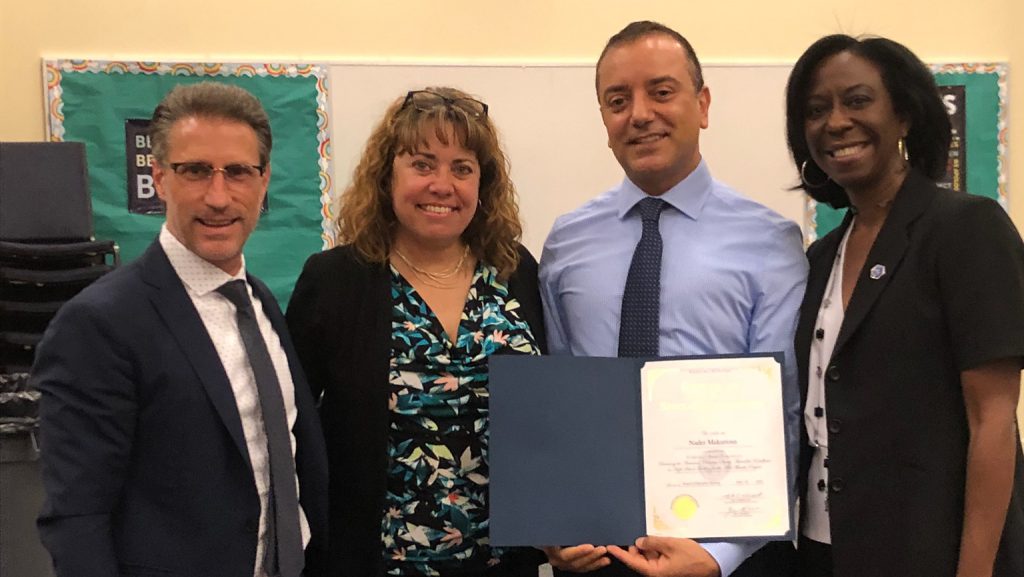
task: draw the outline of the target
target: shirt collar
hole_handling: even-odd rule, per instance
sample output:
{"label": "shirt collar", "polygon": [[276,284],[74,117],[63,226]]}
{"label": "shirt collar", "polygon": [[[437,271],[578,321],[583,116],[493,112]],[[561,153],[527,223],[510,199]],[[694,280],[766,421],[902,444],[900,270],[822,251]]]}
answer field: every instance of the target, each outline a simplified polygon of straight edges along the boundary
{"label": "shirt collar", "polygon": [[244,255],[242,257],[242,266],[236,275],[230,275],[191,251],[176,238],[167,228],[166,223],[161,227],[159,238],[160,244],[167,256],[175,272],[189,291],[201,297],[215,290],[228,281],[236,279],[246,280],[246,273]]}
{"label": "shirt collar", "polygon": [[[697,167],[685,178],[659,197],[677,210],[694,220],[698,219],[712,187],[712,177],[705,161],[702,157]],[[640,200],[648,195],[626,177],[620,186],[620,193],[618,197],[618,215],[620,219],[625,218],[627,214]]]}

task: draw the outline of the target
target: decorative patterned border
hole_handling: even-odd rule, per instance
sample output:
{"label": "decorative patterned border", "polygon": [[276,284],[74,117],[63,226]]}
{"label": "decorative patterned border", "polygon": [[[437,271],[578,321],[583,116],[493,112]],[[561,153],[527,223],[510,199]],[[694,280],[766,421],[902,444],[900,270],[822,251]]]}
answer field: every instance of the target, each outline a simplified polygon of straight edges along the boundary
{"label": "decorative patterned border", "polygon": [[139,62],[95,60],[56,59],[44,61],[44,74],[46,89],[47,115],[46,132],[49,141],[63,141],[65,132],[61,80],[65,73],[146,74],[183,76],[290,77],[315,77],[317,94],[317,147],[319,170],[322,225],[322,237],[325,249],[335,246],[337,239],[334,210],[334,195],[332,178],[330,129],[328,67],[320,64],[240,63],[207,63]]}
{"label": "decorative patterned border", "polygon": [[[1007,158],[1008,138],[1007,112],[1008,108],[1008,65],[1004,63],[966,63],[950,64],[928,64],[930,71],[934,74],[997,74],[999,112],[997,121],[998,141],[997,149],[998,183],[998,202],[1004,209],[1008,210]],[[816,212],[817,202],[808,197],[805,204],[804,222],[805,226],[804,242],[807,247],[817,239],[817,233]]]}

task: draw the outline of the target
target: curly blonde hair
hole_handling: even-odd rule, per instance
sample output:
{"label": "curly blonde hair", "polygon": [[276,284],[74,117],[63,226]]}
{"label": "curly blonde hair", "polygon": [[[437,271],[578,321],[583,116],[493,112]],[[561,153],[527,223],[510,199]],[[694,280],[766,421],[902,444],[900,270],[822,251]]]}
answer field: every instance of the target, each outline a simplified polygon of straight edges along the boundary
{"label": "curly blonde hair", "polygon": [[337,221],[340,243],[351,244],[364,259],[372,263],[386,264],[392,247],[394,226],[397,222],[392,203],[392,174],[394,157],[416,151],[424,144],[431,130],[441,143],[447,145],[449,136],[453,135],[462,147],[475,153],[480,167],[479,205],[473,218],[462,234],[462,239],[478,259],[495,267],[502,278],[508,278],[519,264],[518,242],[522,233],[515,188],[509,176],[509,162],[501,148],[496,129],[486,113],[475,115],[454,102],[473,98],[460,90],[448,87],[431,87],[424,89],[444,98],[444,102],[426,109],[407,103],[405,96],[396,99],[387,109],[383,118],[373,130],[354,172],[352,182],[341,196]]}

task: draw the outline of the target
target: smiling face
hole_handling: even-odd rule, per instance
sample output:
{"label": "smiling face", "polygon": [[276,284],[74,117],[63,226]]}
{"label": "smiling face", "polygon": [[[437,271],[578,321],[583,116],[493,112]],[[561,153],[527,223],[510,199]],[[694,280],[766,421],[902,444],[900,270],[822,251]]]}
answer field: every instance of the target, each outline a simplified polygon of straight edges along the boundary
{"label": "smiling face", "polygon": [[685,49],[675,40],[664,34],[655,33],[609,49],[598,66],[598,94],[602,117],[608,136],[608,145],[631,181],[649,194],[660,195],[687,177],[700,163],[699,132],[708,126],[709,92],[706,86],[698,90],[694,85]]}
{"label": "smiling face", "polygon": [[195,182],[175,173],[169,165],[173,163],[204,163],[218,169],[231,165],[258,165],[260,161],[258,140],[255,131],[245,123],[220,118],[186,117],[174,123],[169,132],[166,164],[153,163],[154,184],[158,195],[166,204],[166,224],[169,232],[192,252],[231,275],[240,271],[242,247],[257,223],[270,176],[269,165],[263,174],[246,182],[228,182],[223,172],[214,172],[209,180]]}
{"label": "smiling face", "polygon": [[427,131],[426,137],[417,149],[397,155],[393,160],[391,186],[392,206],[397,219],[394,241],[398,244],[413,243],[418,246],[443,250],[455,245],[472,220],[478,205],[480,181],[480,166],[475,153],[463,147],[450,129],[447,133],[447,144],[442,143],[433,129]]}
{"label": "smiling face", "polygon": [[871,62],[850,52],[840,52],[822,62],[815,75],[805,109],[804,133],[812,159],[834,181],[851,194],[881,190],[898,189],[906,164],[899,151],[899,140],[907,134],[909,124],[896,113],[890,95],[883,82],[879,69]]}

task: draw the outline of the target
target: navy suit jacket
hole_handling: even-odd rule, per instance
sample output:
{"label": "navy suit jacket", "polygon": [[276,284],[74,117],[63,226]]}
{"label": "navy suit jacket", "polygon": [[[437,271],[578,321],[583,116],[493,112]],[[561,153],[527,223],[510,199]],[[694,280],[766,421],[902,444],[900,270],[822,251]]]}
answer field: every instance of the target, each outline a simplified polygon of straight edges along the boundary
{"label": "navy suit jacket", "polygon": [[[39,519],[40,534],[60,577],[171,576],[206,577],[253,577],[260,505],[241,422],[230,383],[201,318],[158,242],[154,242],[140,258],[92,285],[62,307],[39,346],[31,380],[41,392],[40,427],[45,503]],[[311,527],[312,539],[306,551],[306,576],[319,575],[326,542],[327,472],[324,443],[314,404],[277,303],[263,282],[248,278],[280,338],[294,379],[297,419],[293,429],[301,504]]]}

